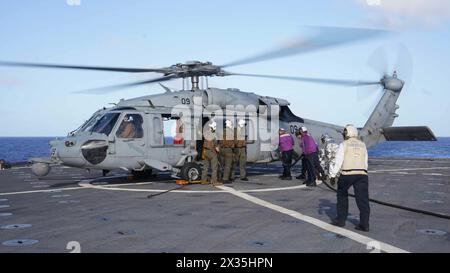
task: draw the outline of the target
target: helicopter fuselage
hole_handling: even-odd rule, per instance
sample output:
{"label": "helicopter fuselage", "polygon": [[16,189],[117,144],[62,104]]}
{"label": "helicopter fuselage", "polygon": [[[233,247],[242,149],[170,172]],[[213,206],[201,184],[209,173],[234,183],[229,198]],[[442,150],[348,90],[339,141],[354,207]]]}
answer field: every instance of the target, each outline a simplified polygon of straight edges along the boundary
{"label": "helicopter fuselage", "polygon": [[[63,139],[51,141],[51,162],[79,168],[108,170],[121,169],[132,171],[141,171],[149,169],[178,172],[187,162],[201,162],[201,152],[202,130],[205,123],[212,118],[219,122],[217,132],[222,132],[224,119],[236,120],[243,117],[246,121],[247,135],[247,161],[255,163],[270,162],[278,159],[277,146],[278,128],[284,128],[292,134],[302,126],[307,126],[318,143],[322,133],[326,133],[340,140],[342,127],[330,124],[304,119],[294,115],[288,107],[289,102],[283,99],[256,95],[235,89],[225,89],[209,88],[204,90],[169,92],[126,100],[122,100],[114,107],[100,109],[78,129]],[[133,126],[134,134],[123,135],[129,122]]]}

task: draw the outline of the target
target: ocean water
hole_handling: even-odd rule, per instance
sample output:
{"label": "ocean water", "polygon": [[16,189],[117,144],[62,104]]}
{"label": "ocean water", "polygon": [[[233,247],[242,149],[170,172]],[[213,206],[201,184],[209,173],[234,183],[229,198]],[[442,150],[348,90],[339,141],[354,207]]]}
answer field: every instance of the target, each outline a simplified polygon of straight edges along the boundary
{"label": "ocean water", "polygon": [[28,160],[29,158],[38,157],[50,157],[50,147],[49,142],[55,139],[55,137],[0,137],[0,159],[3,159],[11,163],[23,162]]}
{"label": "ocean water", "polygon": [[450,137],[441,137],[436,141],[401,141],[383,142],[369,149],[369,156],[376,157],[409,157],[432,158],[450,158]]}
{"label": "ocean water", "polygon": [[[450,158],[450,137],[444,137],[435,142],[385,142],[381,143],[376,146],[369,149],[369,156],[374,157],[412,157],[435,158]],[[32,157],[48,157],[50,153],[49,148],[49,141],[55,139],[55,137],[0,137],[0,158],[12,163],[23,162]]]}

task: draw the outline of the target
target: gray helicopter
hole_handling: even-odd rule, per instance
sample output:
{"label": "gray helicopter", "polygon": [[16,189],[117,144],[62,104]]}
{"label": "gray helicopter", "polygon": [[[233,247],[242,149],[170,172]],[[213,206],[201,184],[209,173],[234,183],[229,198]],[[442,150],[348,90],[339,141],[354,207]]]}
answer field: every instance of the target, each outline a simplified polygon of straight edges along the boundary
{"label": "gray helicopter", "polygon": [[[349,86],[378,86],[383,90],[381,98],[364,126],[360,129],[360,137],[369,147],[383,141],[412,140],[436,140],[431,130],[426,126],[410,127],[392,127],[398,107],[396,102],[405,84],[394,71],[390,76],[385,72],[380,79],[373,81],[360,81],[235,73],[223,69],[228,67],[264,61],[296,54],[301,54],[385,35],[386,31],[369,29],[358,29],[322,27],[317,29],[314,35],[307,39],[302,39],[288,46],[219,66],[209,62],[192,61],[161,68],[128,68],[10,62],[0,61],[0,65],[39,68],[74,69],[137,73],[155,72],[163,75],[157,78],[136,82],[81,91],[81,93],[105,93],[123,88],[158,83],[165,89],[164,93],[125,100],[121,100],[112,107],[99,109],[83,124],[64,138],[51,141],[51,158],[33,158],[29,160],[34,174],[40,177],[45,176],[49,173],[51,165],[58,164],[78,168],[103,170],[104,174],[115,169],[127,170],[138,176],[144,176],[156,171],[170,171],[176,176],[186,180],[198,180],[201,175],[201,158],[204,130],[208,129],[207,123],[214,119],[218,125],[217,132],[221,132],[226,119],[231,120],[237,125],[239,120],[245,120],[247,148],[247,161],[254,163],[266,163],[278,160],[277,146],[278,128],[285,128],[293,135],[301,126],[306,126],[319,144],[321,134],[327,134],[338,141],[342,139],[343,126],[335,125],[299,117],[292,113],[287,100],[280,98],[262,96],[232,88],[226,89],[208,87],[208,77],[243,76]],[[183,90],[174,91],[160,83],[175,79],[183,79]]]}

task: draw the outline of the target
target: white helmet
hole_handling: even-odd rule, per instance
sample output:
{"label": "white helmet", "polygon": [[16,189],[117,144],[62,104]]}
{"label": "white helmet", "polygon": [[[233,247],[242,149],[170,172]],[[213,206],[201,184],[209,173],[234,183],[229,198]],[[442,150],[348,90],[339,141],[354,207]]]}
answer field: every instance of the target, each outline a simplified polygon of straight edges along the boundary
{"label": "white helmet", "polygon": [[233,125],[232,121],[227,119],[225,122],[225,126],[228,128],[232,128],[233,126]]}
{"label": "white helmet", "polygon": [[245,120],[243,119],[239,119],[238,124],[239,127],[243,128],[246,124]]}
{"label": "white helmet", "polygon": [[349,124],[345,126],[344,133],[344,138],[348,139],[349,138],[357,138],[358,136],[358,132],[357,128],[353,125],[351,124]]}
{"label": "white helmet", "polygon": [[309,130],[304,126],[303,126],[299,129],[303,132],[307,132]]}
{"label": "white helmet", "polygon": [[217,123],[213,120],[212,119],[208,125],[209,126],[211,130],[215,131],[217,127]]}
{"label": "white helmet", "polygon": [[124,122],[132,122],[133,121],[133,117],[130,115],[126,115],[124,118]]}

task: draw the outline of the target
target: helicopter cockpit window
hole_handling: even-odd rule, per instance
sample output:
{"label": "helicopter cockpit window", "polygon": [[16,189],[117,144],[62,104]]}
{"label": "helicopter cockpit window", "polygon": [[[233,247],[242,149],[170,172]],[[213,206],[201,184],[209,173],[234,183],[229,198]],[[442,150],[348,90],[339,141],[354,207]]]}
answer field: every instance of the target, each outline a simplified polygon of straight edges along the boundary
{"label": "helicopter cockpit window", "polygon": [[184,128],[180,118],[176,117],[163,117],[163,121],[164,141],[164,145],[180,145],[184,144],[183,133]]}
{"label": "helicopter cockpit window", "polygon": [[79,131],[81,132],[90,131],[96,122],[100,119],[102,115],[100,113],[96,113],[98,114],[95,114],[80,127]]}
{"label": "helicopter cockpit window", "polygon": [[116,136],[120,138],[142,138],[143,136],[143,129],[142,125],[143,123],[143,119],[141,115],[137,114],[126,114],[123,119],[116,133]]}
{"label": "helicopter cockpit window", "polygon": [[92,126],[92,128],[88,131],[93,132],[109,135],[114,127],[120,114],[121,113],[108,113],[104,115]]}

